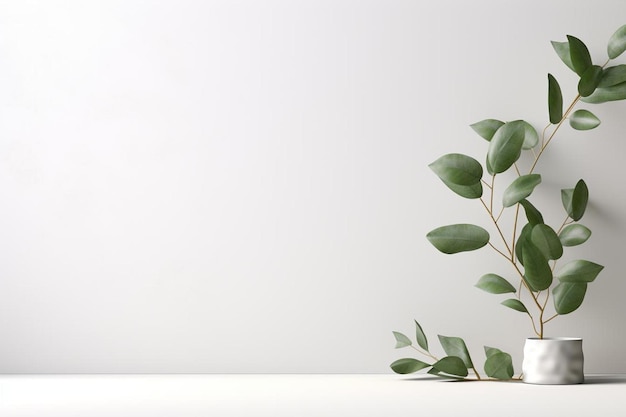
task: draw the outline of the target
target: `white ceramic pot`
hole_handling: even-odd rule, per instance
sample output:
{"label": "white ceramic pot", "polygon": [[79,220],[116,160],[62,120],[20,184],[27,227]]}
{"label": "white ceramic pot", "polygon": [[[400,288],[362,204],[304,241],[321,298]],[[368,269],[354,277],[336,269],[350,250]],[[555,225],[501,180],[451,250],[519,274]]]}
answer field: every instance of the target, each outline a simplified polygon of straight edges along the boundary
{"label": "white ceramic pot", "polygon": [[525,344],[522,368],[523,374],[523,382],[533,384],[578,384],[584,382],[584,373],[583,369],[584,361],[581,338],[527,338]]}

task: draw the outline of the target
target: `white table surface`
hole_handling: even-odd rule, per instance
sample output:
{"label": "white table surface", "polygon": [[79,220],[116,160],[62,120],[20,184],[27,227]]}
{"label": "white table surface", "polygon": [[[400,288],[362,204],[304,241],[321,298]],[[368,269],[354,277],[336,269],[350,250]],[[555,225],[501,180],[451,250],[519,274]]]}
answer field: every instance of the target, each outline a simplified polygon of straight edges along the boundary
{"label": "white table surface", "polygon": [[430,378],[393,375],[0,375],[0,417],[40,416],[44,417],[139,416],[167,416],[176,417],[199,416],[285,416],[296,417],[319,416],[462,416],[569,416],[626,416],[626,375],[609,375],[587,376],[587,383],[581,385],[561,386],[543,386],[529,385],[518,382],[453,382]]}

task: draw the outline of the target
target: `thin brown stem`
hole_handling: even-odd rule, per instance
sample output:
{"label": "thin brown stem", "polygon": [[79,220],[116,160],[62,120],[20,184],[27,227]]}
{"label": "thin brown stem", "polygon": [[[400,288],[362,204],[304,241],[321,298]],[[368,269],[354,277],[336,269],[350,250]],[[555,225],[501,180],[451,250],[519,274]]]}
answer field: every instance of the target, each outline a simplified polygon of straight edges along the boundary
{"label": "thin brown stem", "polygon": [[418,348],[413,345],[410,345],[411,347],[423,355],[427,356],[431,358],[436,361],[440,360],[439,359],[428,352],[422,350]]}
{"label": "thin brown stem", "polygon": [[542,338],[542,333],[538,332],[536,327],[535,324],[534,320],[530,312],[527,312],[527,313],[530,318],[532,325],[534,331],[536,335],[540,338]]}
{"label": "thin brown stem", "polygon": [[503,233],[497,222],[496,218],[493,216],[492,212],[486,204],[481,198],[480,200],[482,204],[487,211],[495,226],[497,230],[500,235],[502,240],[506,247],[508,253],[511,254],[511,250],[506,239],[505,238]]}
{"label": "thin brown stem", "polygon": [[558,316],[559,315],[558,313],[556,314],[544,321],[544,324],[547,323]]}
{"label": "thin brown stem", "polygon": [[544,147],[545,143],[545,139],[546,133],[550,126],[552,126],[552,124],[549,124],[543,129],[542,134],[542,148]]}
{"label": "thin brown stem", "polygon": [[554,137],[556,133],[565,121],[581,97],[580,94],[578,94],[567,109],[559,122],[556,126],[554,130],[543,144],[530,169],[529,174],[533,172],[541,156],[551,141]]}
{"label": "thin brown stem", "polygon": [[504,211],[504,207],[501,208],[503,209],[501,209],[499,214],[498,215],[495,220],[496,222],[497,223],[500,219]]}
{"label": "thin brown stem", "polygon": [[488,242],[489,246],[492,248],[502,256],[506,259],[509,260],[509,256],[507,255],[497,248],[490,242]]}

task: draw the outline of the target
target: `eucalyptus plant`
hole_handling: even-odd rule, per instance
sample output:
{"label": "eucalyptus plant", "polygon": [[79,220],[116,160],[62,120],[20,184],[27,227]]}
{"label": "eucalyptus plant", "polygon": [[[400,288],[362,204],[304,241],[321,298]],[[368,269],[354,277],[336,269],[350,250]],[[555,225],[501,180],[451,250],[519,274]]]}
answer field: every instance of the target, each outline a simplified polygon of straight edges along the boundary
{"label": "eucalyptus plant", "polygon": [[[579,222],[585,213],[589,197],[588,187],[582,178],[570,188],[561,189],[561,200],[565,213],[563,222],[555,227],[548,225],[533,198],[533,193],[543,179],[536,169],[541,157],[566,121],[574,130],[591,130],[600,125],[600,120],[589,110],[578,107],[580,103],[593,104],[626,99],[626,65],[610,65],[612,61],[626,51],[626,24],[611,36],[607,46],[608,59],[601,65],[593,63],[587,46],[578,38],[568,35],[566,41],[551,43],[562,62],[578,76],[577,92],[571,102],[565,107],[560,85],[552,74],[547,75],[548,114],[549,122],[540,133],[526,120],[503,121],[487,118],[470,126],[488,144],[484,165],[470,156],[458,153],[445,154],[429,165],[432,170],[451,191],[464,198],[477,200],[484,209],[495,235],[494,239],[483,226],[471,224],[455,224],[438,227],[427,234],[427,238],[434,247],[445,254],[473,251],[488,246],[510,265],[511,275],[506,277],[493,273],[484,274],[474,286],[494,295],[510,294],[501,304],[528,316],[537,337],[543,339],[546,324],[560,315],[572,313],[582,305],[589,283],[595,280],[604,267],[589,260],[579,259],[558,265],[565,249],[585,243],[591,235],[591,230]],[[429,358],[429,362],[405,357],[390,365],[396,373],[408,373],[427,368],[431,374],[465,378],[471,368],[478,379],[482,379],[470,357],[464,341],[459,338],[438,336],[446,356],[439,360],[429,352],[427,338],[416,320],[416,347],[403,333],[393,332],[398,348],[411,346]],[[485,347],[486,361],[483,369],[489,378],[508,379],[514,377],[511,355],[494,348]],[[520,160],[526,152],[529,167],[524,169]],[[512,221],[504,222],[505,215]],[[551,298],[553,308],[548,307]]]}

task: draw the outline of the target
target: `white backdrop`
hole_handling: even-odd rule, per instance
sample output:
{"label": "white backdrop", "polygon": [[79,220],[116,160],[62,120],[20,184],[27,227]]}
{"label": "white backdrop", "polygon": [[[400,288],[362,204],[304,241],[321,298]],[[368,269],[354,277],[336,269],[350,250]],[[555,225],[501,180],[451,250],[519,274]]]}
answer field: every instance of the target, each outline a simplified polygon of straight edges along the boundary
{"label": "white backdrop", "polygon": [[[386,0],[218,1],[1,1],[0,7],[0,372],[389,372],[388,363],[411,352],[394,351],[393,329],[412,334],[412,319],[419,319],[435,346],[436,333],[463,337],[481,364],[483,343],[512,352],[519,372],[523,340],[533,334],[525,316],[498,305],[500,299],[472,288],[478,277],[503,266],[488,249],[452,257],[438,253],[423,236],[434,227],[457,222],[488,224],[479,203],[454,197],[426,166],[445,152],[465,152],[482,160],[484,150],[468,125],[484,118],[525,119],[539,127],[547,122],[546,72],[560,79],[567,102],[574,96],[574,77],[553,52],[550,42],[572,34],[585,40],[597,62],[604,62],[606,40],[626,19],[624,1],[390,1]],[[603,123],[596,131],[581,133],[565,127],[538,168],[545,178],[537,192],[556,205],[555,212],[545,212],[548,222],[561,223],[559,190],[585,178],[592,198],[584,223],[595,232],[588,244],[570,253],[606,265],[579,311],[548,324],[548,335],[584,336],[587,372],[626,372],[625,281],[622,274],[626,202],[623,190],[625,103],[594,106]]]}

